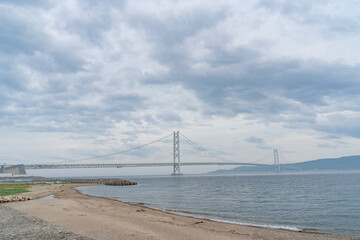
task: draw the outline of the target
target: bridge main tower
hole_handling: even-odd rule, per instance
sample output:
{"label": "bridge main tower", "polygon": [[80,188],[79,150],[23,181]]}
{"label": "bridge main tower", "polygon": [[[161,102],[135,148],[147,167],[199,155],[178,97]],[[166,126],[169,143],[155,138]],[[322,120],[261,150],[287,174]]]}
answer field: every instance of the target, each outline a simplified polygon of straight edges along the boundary
{"label": "bridge main tower", "polygon": [[273,148],[274,156],[274,165],[277,165],[278,169],[278,172],[280,172],[280,166],[279,159],[278,150],[276,147],[274,150]]}
{"label": "bridge main tower", "polygon": [[182,174],[180,170],[180,138],[179,131],[174,131],[173,134],[173,172],[171,175],[177,176]]}

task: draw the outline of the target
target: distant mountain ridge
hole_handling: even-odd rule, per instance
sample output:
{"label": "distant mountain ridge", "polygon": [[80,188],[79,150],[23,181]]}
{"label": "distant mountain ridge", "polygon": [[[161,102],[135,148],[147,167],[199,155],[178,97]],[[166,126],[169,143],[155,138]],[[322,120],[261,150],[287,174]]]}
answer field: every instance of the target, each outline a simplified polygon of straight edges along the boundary
{"label": "distant mountain ridge", "polygon": [[[280,164],[280,168],[282,172],[289,172],[312,171],[355,171],[360,170],[360,155],[356,155],[354,156],[349,156],[337,158],[320,159],[316,160],[309,161],[290,164]],[[226,174],[247,173],[270,172],[274,172],[278,171],[277,167],[273,166],[242,166],[238,167],[228,170],[224,170],[224,169],[211,172],[208,174]]]}

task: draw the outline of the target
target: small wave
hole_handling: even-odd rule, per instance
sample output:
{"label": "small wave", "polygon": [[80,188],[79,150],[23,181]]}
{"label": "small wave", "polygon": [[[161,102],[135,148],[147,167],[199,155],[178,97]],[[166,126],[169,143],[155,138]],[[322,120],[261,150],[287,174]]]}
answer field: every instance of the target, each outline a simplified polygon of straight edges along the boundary
{"label": "small wave", "polygon": [[210,219],[210,220],[227,223],[235,224],[245,226],[260,227],[265,228],[276,229],[287,230],[292,231],[301,232],[304,230],[295,227],[285,226],[273,225],[263,224],[259,224],[245,223],[233,221],[222,220],[214,219]]}
{"label": "small wave", "polygon": [[234,224],[244,226],[259,227],[263,228],[276,229],[293,231],[298,232],[302,232],[303,230],[299,228],[288,226],[284,226],[265,224],[261,224],[247,223],[234,221],[219,219],[215,218],[205,217],[202,215],[193,214],[189,212],[178,211],[170,210],[166,210],[158,208],[156,209],[164,211],[183,216],[188,216],[203,219],[205,219],[218,222]]}
{"label": "small wave", "polygon": [[318,229],[312,228],[306,228],[302,229],[304,232],[318,232]]}

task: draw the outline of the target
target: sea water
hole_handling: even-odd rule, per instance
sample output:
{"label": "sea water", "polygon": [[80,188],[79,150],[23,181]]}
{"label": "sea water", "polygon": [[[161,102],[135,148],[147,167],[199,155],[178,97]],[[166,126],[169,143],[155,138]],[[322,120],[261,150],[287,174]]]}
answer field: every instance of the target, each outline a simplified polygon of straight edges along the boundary
{"label": "sea water", "polygon": [[91,195],[104,197],[137,204],[145,205],[150,207],[180,214],[245,225],[260,226],[271,228],[287,229],[297,231],[308,231],[360,236],[360,173],[328,173],[316,174],[307,174],[240,175],[210,176],[192,176],[128,177],[126,179],[137,182],[137,186],[91,186],[78,188],[81,192]]}

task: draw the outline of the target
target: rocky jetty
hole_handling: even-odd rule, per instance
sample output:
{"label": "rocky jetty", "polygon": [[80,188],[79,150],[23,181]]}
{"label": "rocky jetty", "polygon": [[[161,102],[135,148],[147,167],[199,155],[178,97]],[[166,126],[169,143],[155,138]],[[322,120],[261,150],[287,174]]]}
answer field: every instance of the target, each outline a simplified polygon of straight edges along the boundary
{"label": "rocky jetty", "polygon": [[32,198],[28,196],[0,196],[0,203],[6,203],[10,202],[23,201],[31,200]]}
{"label": "rocky jetty", "polygon": [[76,183],[95,184],[99,184],[117,186],[124,186],[133,185],[137,185],[137,183],[126,180],[115,178],[111,178],[85,179],[79,179],[75,178],[77,179],[66,179],[62,180],[62,182],[69,183]]}
{"label": "rocky jetty", "polygon": [[78,178],[68,179],[57,179],[53,178],[37,177],[33,177],[29,178],[26,178],[20,179],[24,181],[15,181],[12,179],[4,179],[6,180],[2,182],[5,183],[25,183],[23,182],[30,183],[75,183],[94,184],[99,184],[116,186],[120,186],[137,185],[137,183],[126,180],[125,180],[118,178],[100,178],[82,179]]}

